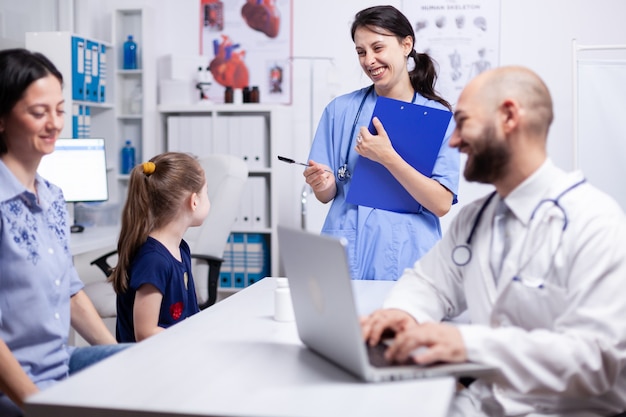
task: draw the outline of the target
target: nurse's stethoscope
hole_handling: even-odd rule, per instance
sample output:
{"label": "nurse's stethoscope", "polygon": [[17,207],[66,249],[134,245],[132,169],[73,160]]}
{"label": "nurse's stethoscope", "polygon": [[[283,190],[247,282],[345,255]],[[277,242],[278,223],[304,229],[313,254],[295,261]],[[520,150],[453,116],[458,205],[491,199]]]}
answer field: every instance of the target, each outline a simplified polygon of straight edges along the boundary
{"label": "nurse's stethoscope", "polygon": [[[456,266],[464,266],[468,264],[472,258],[471,241],[486,208],[496,194],[495,190],[493,193],[489,195],[479,210],[477,214],[465,244],[457,245],[452,252],[452,260]],[[562,213],[563,219],[562,233],[567,228],[568,222],[568,218],[564,209],[560,204],[559,200],[566,194],[587,181],[583,178],[582,180],[574,184],[563,191],[555,198],[548,198],[540,201],[531,213],[530,222],[532,222],[535,215],[544,204],[552,204]]]}
{"label": "nurse's stethoscope", "polygon": [[[359,105],[352,127],[351,132],[349,138],[349,142],[345,159],[343,164],[337,170],[336,178],[340,181],[345,181],[351,178],[351,173],[348,167],[348,161],[358,121],[365,102],[367,98],[374,88],[374,85],[371,85],[368,89]],[[417,92],[415,91],[413,96],[412,103],[414,103],[417,96]]]}

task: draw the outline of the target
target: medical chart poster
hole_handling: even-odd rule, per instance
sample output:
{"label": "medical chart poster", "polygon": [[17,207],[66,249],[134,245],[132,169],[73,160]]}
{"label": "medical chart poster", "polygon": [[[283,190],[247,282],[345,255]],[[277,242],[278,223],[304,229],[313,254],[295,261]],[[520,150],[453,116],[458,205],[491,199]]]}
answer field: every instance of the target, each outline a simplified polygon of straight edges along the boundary
{"label": "medical chart poster", "polygon": [[416,37],[415,49],[419,52],[427,52],[438,64],[438,80],[436,88],[439,93],[454,106],[463,88],[469,80],[481,72],[499,65],[500,23],[500,0],[403,0],[402,10],[412,24]]}
{"label": "medical chart poster", "polygon": [[270,103],[291,104],[291,96],[292,16],[292,0],[200,0],[200,53],[207,58],[213,83],[212,92],[217,87],[219,92],[223,92],[228,85],[236,89],[255,86],[259,87],[260,103]]}

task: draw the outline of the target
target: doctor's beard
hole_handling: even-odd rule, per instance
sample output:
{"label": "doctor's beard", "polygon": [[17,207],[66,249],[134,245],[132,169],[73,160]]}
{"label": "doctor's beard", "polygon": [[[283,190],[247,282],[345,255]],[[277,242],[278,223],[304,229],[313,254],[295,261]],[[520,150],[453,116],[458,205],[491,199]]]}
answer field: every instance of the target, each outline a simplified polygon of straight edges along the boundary
{"label": "doctor's beard", "polygon": [[494,125],[490,125],[485,127],[474,143],[471,147],[475,152],[468,156],[464,171],[465,180],[483,183],[493,184],[495,180],[503,177],[506,173],[506,169],[511,159],[511,153],[506,140],[496,137],[496,130]]}

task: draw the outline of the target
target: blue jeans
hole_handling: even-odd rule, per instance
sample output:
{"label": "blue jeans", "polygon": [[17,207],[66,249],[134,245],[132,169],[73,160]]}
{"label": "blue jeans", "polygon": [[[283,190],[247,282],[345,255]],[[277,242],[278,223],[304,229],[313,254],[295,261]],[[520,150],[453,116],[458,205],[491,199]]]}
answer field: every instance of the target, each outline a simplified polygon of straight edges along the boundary
{"label": "blue jeans", "polygon": [[[129,343],[124,344],[110,345],[102,345],[83,347],[79,347],[75,349],[70,357],[69,366],[69,375],[72,375],[91,365],[133,345]],[[0,392],[0,417],[23,417],[23,411],[5,395]]]}
{"label": "blue jeans", "polygon": [[109,345],[99,345],[95,346],[79,347],[75,349],[70,358],[69,365],[69,375],[72,375],[79,371],[104,359],[132,345],[129,343],[121,343],[123,344]]}

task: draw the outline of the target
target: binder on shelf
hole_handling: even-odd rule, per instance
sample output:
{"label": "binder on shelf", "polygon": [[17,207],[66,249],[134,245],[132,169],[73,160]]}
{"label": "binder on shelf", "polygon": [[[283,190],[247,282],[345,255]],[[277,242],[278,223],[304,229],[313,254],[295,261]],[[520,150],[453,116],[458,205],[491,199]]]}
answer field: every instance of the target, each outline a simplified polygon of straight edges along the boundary
{"label": "binder on shelf", "polygon": [[93,75],[92,77],[92,70],[93,60],[92,55],[91,42],[84,40],[84,67],[83,65],[84,73],[84,95],[82,100],[86,101],[91,99],[92,94],[91,92]]}
{"label": "binder on shelf", "polygon": [[82,138],[90,138],[91,136],[91,110],[90,106],[86,105],[85,105],[83,110],[84,116],[84,123],[82,131],[84,135],[80,137]]}
{"label": "binder on shelf", "polygon": [[231,233],[225,247],[223,258],[225,258],[220,271],[220,288],[242,288],[260,280],[269,274],[269,244],[266,236],[262,234],[250,233]]}
{"label": "binder on shelf", "polygon": [[177,138],[176,142],[181,152],[192,152],[191,145],[192,140],[190,136],[192,131],[190,125],[190,116],[177,116]]}
{"label": "binder on shelf", "polygon": [[87,138],[91,137],[91,117],[90,106],[78,104],[73,104],[72,111],[72,133],[73,137],[78,138]]}
{"label": "binder on shelf", "polygon": [[199,115],[199,116],[192,116],[192,131],[191,142],[192,146],[190,152],[198,157],[202,157],[212,153],[211,128],[211,118],[206,116]]}
{"label": "binder on shelf", "polygon": [[246,245],[246,286],[250,285],[267,276],[269,272],[269,259],[267,242],[263,234],[247,234]]}
{"label": "binder on shelf", "polygon": [[232,261],[233,269],[232,280],[234,288],[241,288],[245,287],[246,257],[245,235],[241,234],[234,234],[233,239],[232,249],[233,255],[233,263]]}
{"label": "binder on shelf", "polygon": [[85,106],[83,105],[79,105],[78,123],[78,127],[77,138],[84,138],[85,117]]}
{"label": "binder on shelf", "polygon": [[250,206],[252,210],[250,222],[252,230],[257,230],[264,229],[269,227],[269,210],[268,203],[269,199],[268,194],[269,190],[267,184],[266,178],[262,176],[253,176],[248,178],[251,188],[250,199],[251,197]]}
{"label": "binder on shelf", "polygon": [[182,147],[180,141],[180,131],[179,126],[181,117],[177,116],[168,116],[167,119],[167,150],[171,152],[182,152]]}
{"label": "binder on shelf", "polygon": [[[229,267],[228,267],[223,264],[222,263],[222,268],[220,271],[220,281],[219,286],[222,288],[230,288],[232,287],[232,283],[231,274]],[[227,270],[229,271],[224,271],[223,268],[229,269]]]}
{"label": "binder on shelf", "polygon": [[167,119],[167,133],[168,141],[167,145],[168,151],[188,152],[200,158],[213,152],[211,136],[211,130],[212,118],[205,116],[169,116]]}
{"label": "binder on shelf", "polygon": [[192,137],[193,131],[192,126],[193,116],[181,116],[178,131],[179,129],[180,144],[184,152],[192,152]]}
{"label": "binder on shelf", "polygon": [[251,229],[252,225],[252,221],[253,211],[252,205],[254,204],[253,195],[253,190],[254,184],[253,177],[248,177],[244,185],[244,189],[237,213],[234,228],[239,229]]}
{"label": "binder on shelf", "polygon": [[80,105],[76,103],[72,103],[72,137],[77,138],[79,137],[80,109]]}
{"label": "binder on shelf", "polygon": [[91,72],[91,78],[89,83],[86,87],[86,98],[88,101],[99,102],[100,75],[99,77],[100,68],[99,57],[100,47],[99,43],[93,41],[87,40],[86,42],[86,46],[89,51],[89,57],[91,61],[89,65]]}
{"label": "binder on shelf", "polygon": [[240,151],[243,158],[247,163],[249,169],[254,170],[254,169],[267,168],[269,164],[266,151],[267,147],[267,133],[265,116],[251,115],[253,116],[239,116],[240,121],[239,125],[240,127],[239,135]]}
{"label": "binder on shelf", "polygon": [[245,160],[244,154],[247,152],[243,150],[241,138],[242,130],[242,126],[244,122],[241,117],[235,116],[228,116],[228,134],[227,138],[228,148],[228,153],[231,155],[236,156]]}
{"label": "binder on shelf", "polygon": [[71,44],[72,52],[72,96],[73,100],[85,100],[85,40],[76,36],[72,36],[72,46]]}
{"label": "binder on shelf", "polygon": [[[405,161],[427,177],[431,175],[452,115],[449,111],[409,103],[384,97],[378,97],[372,117],[378,117],[385,129],[395,149]],[[350,203],[398,212],[420,212],[421,206],[384,166],[365,157],[359,156],[352,175],[350,187],[345,200]],[[371,121],[368,130],[373,134],[377,133]]]}
{"label": "binder on shelf", "polygon": [[98,97],[97,101],[102,103],[106,102],[106,83],[107,79],[106,75],[107,71],[107,62],[106,45],[100,43],[99,64],[99,76],[98,93]]}
{"label": "binder on shelf", "polygon": [[230,117],[219,117],[214,120],[215,126],[214,135],[211,139],[213,153],[224,154],[229,154],[230,152],[229,142],[230,134]]}

